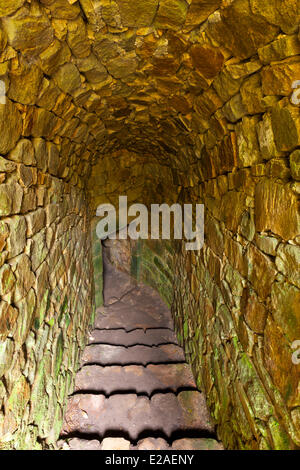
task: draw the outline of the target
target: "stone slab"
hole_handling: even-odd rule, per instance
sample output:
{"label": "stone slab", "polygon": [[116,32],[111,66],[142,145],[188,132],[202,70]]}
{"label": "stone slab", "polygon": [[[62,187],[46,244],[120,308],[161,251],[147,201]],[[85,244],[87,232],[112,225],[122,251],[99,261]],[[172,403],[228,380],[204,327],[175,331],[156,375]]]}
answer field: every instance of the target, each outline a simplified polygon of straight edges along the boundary
{"label": "stone slab", "polygon": [[155,392],[166,390],[176,392],[181,389],[193,388],[196,389],[196,385],[190,367],[186,364],[161,364],[159,365],[148,365],[147,367],[139,366],[108,366],[104,367],[95,365],[83,367],[78,373],[76,377],[75,388],[75,392],[86,391],[101,392],[107,396],[113,393],[128,391],[126,392],[144,393],[150,395]]}
{"label": "stone slab", "polygon": [[142,433],[160,433],[162,437],[169,439],[174,432],[194,432],[194,434],[206,432],[211,434],[215,429],[210,419],[203,394],[197,391],[188,392],[182,392],[177,396],[171,393],[161,394],[156,394],[150,398],[133,394],[117,394],[105,399],[105,395],[79,394],[74,396],[69,399],[62,435],[68,435],[69,433],[96,434],[100,437],[114,433],[121,437],[132,440],[137,440]]}
{"label": "stone slab", "polygon": [[173,322],[171,314],[166,305],[160,298],[156,292],[151,288],[147,286],[141,286],[128,293],[119,301],[109,306],[98,309],[95,324],[95,328],[100,329],[117,329],[124,328],[127,332],[137,328],[141,328],[145,330],[151,328],[168,328],[173,329]]}
{"label": "stone slab", "polygon": [[87,346],[83,352],[81,364],[118,365],[142,364],[142,365],[162,363],[170,363],[185,362],[185,357],[183,351],[179,346],[171,344],[156,347],[144,346],[134,346],[126,348],[127,347],[98,344]]}
{"label": "stone slab", "polygon": [[104,301],[104,305],[110,305],[120,300],[124,295],[128,293],[136,287],[136,281],[130,276],[127,273],[119,271],[106,261],[106,257],[104,254],[103,258],[104,262],[104,280],[103,287]]}
{"label": "stone slab", "polygon": [[129,346],[140,345],[156,346],[169,343],[177,344],[177,339],[175,333],[168,329],[158,329],[154,328],[145,330],[141,329],[136,329],[128,332],[124,329],[111,330],[107,329],[103,330],[93,330],[88,338],[89,344],[98,344],[100,343],[114,345],[121,345],[127,347]]}

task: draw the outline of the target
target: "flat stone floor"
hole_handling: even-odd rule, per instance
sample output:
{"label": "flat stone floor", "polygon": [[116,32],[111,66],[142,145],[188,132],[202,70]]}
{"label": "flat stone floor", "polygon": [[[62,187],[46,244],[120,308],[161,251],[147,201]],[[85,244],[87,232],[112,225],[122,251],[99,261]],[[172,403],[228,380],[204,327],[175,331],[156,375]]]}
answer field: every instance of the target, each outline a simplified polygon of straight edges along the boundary
{"label": "flat stone floor", "polygon": [[116,270],[107,260],[104,252],[104,307],[98,310],[94,327],[81,359],[81,365],[76,377],[75,390],[69,399],[59,446],[64,449],[83,450],[217,450],[224,448],[215,438],[214,427],[207,409],[204,396],[197,388],[190,367],[186,362],[183,350],[178,344],[173,328],[173,321],[169,310],[156,292],[148,286],[138,284],[127,274]]}

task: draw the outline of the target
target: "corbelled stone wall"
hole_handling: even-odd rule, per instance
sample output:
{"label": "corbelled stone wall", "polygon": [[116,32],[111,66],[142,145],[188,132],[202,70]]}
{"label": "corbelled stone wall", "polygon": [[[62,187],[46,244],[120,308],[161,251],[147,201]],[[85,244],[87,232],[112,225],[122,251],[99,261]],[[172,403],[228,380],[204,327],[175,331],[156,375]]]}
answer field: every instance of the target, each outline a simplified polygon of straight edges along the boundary
{"label": "corbelled stone wall", "polygon": [[[172,204],[177,198],[178,188],[174,185],[172,172],[170,167],[166,164],[163,164],[155,155],[141,154],[137,154],[124,150],[103,155],[93,167],[87,185],[90,197],[90,205],[92,214],[95,215],[98,206],[109,202],[116,208],[116,218],[119,219],[119,196],[127,196],[127,201],[128,209],[132,204],[140,202],[150,206],[151,202]],[[129,216],[128,220],[135,218]]]}
{"label": "corbelled stone wall", "polygon": [[[10,171],[0,189],[1,197],[0,245],[1,249],[0,288],[1,292],[0,319],[0,440],[2,448],[30,449],[53,445],[60,431],[67,394],[73,390],[73,380],[80,351],[85,346],[86,332],[92,309],[91,296],[92,271],[91,267],[90,242],[86,200],[78,189],[47,173],[23,164],[23,157],[32,159],[31,164],[35,162],[36,154],[30,140],[21,140],[10,154],[11,160],[1,157],[0,164]],[[21,174],[31,175],[27,181]],[[27,150],[22,155],[20,148]]]}
{"label": "corbelled stone wall", "polygon": [[[199,256],[195,252],[187,253],[181,247],[175,263],[176,294],[173,309],[179,336],[192,365],[200,388],[205,391],[212,414],[218,424],[219,435],[226,447],[248,449],[292,449],[299,444],[299,365],[291,361],[294,350],[293,342],[299,338],[299,281],[297,272],[299,264],[299,248],[292,230],[297,214],[288,215],[296,198],[289,184],[263,176],[257,177],[250,170],[242,186],[230,187],[230,180],[233,176],[239,181],[245,171],[241,170],[233,174],[229,173],[223,181],[228,185],[225,191],[219,192],[218,183],[220,179],[211,180],[217,192],[202,199],[211,209],[206,211],[205,226],[205,245]],[[290,242],[279,233],[283,225],[278,225],[278,217],[282,210],[287,218]],[[226,203],[230,200],[231,216],[221,210]],[[276,199],[277,191],[283,193],[285,197]],[[273,219],[268,228],[269,213],[273,213]]]}
{"label": "corbelled stone wall", "polygon": [[[112,201],[128,192],[132,201],[148,204],[162,202],[204,202],[206,210],[204,250],[187,253],[182,245],[174,245],[175,291],[173,309],[178,331],[200,385],[204,389],[221,438],[229,448],[294,448],[300,445],[299,365],[292,363],[293,341],[300,339],[299,300],[299,164],[300,146],[299,81],[299,0],[48,0],[0,0],[0,79],[5,86],[5,96],[0,96],[0,302],[0,431],[2,446],[21,448],[50,445],[58,436],[64,400],[71,388],[72,378],[94,304],[93,269],[92,258],[100,260],[100,251],[91,249],[90,222],[98,203]],[[155,263],[155,252],[149,246],[148,260]]]}

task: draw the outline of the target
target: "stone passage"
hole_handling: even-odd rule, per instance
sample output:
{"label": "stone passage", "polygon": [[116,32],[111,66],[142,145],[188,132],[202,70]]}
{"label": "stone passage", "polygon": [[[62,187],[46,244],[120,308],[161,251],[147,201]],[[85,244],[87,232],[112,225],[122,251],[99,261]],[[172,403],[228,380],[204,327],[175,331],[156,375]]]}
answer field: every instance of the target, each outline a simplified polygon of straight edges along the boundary
{"label": "stone passage", "polygon": [[60,444],[65,448],[76,450],[88,449],[93,450],[191,449],[216,450],[223,448],[214,438],[214,428],[202,393],[198,391],[190,367],[185,361],[184,351],[178,345],[170,312],[157,293],[149,287],[137,284],[128,274],[117,271],[104,256],[104,307],[99,309],[94,328],[90,335],[88,344],[83,353],[80,369],[76,376],[75,391],[69,400]]}
{"label": "stone passage", "polygon": [[[74,378],[86,343],[87,331],[101,302],[101,289],[93,290],[101,281],[100,257],[94,228],[97,205],[110,202],[117,207],[120,194],[128,196],[128,205],[143,203],[150,209],[152,204],[205,204],[205,245],[199,252],[187,252],[180,240],[138,240],[119,260],[134,277],[157,290],[171,310],[178,341],[193,372],[197,386],[202,390],[225,449],[300,449],[300,315],[300,219],[299,208],[300,186],[300,0],[0,0],[0,449],[54,449],[61,431],[68,397],[74,392]],[[124,312],[117,312],[122,330]],[[110,308],[121,309],[122,301]]]}

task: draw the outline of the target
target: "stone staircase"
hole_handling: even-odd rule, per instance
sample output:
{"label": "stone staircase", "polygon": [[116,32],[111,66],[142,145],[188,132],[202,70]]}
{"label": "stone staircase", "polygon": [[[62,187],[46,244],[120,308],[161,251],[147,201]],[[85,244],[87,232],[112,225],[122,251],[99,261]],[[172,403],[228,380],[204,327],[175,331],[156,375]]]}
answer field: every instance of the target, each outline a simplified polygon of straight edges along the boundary
{"label": "stone staircase", "polygon": [[213,425],[202,393],[198,391],[189,365],[185,361],[183,350],[178,345],[170,312],[157,293],[148,286],[137,285],[129,275],[118,271],[105,259],[104,266],[104,306],[98,313],[94,328],[90,335],[88,344],[83,353],[80,369],[77,374],[74,393],[69,399],[59,446],[64,449],[81,450],[219,450],[223,447],[215,438]]}

